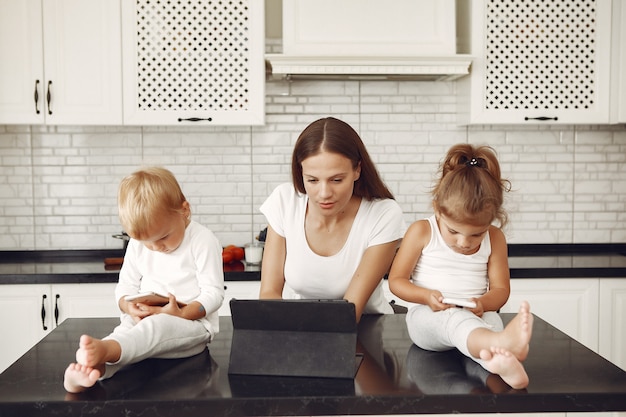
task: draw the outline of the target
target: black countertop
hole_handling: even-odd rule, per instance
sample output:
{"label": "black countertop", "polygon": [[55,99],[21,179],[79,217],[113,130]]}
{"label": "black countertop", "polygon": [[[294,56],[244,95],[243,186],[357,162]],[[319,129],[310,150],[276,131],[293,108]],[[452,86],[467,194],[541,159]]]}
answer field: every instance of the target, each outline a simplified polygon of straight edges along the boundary
{"label": "black countertop", "polygon": [[[87,283],[118,283],[120,264],[107,265],[104,259],[120,259],[124,253],[120,250],[108,250],[57,250],[35,251],[0,251],[0,285],[5,284],[64,284]],[[260,281],[260,265],[248,265],[244,262],[237,261],[224,266],[225,281]]]}
{"label": "black countertop", "polygon": [[[531,278],[626,278],[626,244],[510,244],[509,249],[509,262],[512,279]],[[120,250],[50,250],[48,251],[0,251],[0,284],[44,284],[67,283],[116,283],[118,278],[119,265],[105,265],[104,258],[120,258],[124,253]],[[225,266],[225,281],[260,281],[260,267],[256,265],[247,265],[243,262],[236,262]]]}
{"label": "black countertop", "polygon": [[[232,329],[230,317],[220,317],[221,332],[210,345],[210,350],[188,359],[170,360],[150,359],[131,366],[81,394],[66,394],[62,385],[64,370],[73,359],[79,336],[85,332],[102,338],[118,323],[118,319],[68,319],[0,375],[0,416],[119,416],[157,415],[162,416],[336,415],[359,414],[363,415],[469,413],[626,411],[626,372],[617,367],[539,318],[535,321],[530,353],[525,366],[531,382],[526,390],[511,390],[494,374],[486,380],[475,377],[483,368],[454,350],[437,353],[424,351],[413,345],[407,335],[404,314],[376,316],[364,316],[359,326],[359,351],[366,354],[355,379],[334,379],[228,376],[228,367]],[[512,314],[502,314],[505,323],[512,318]]]}

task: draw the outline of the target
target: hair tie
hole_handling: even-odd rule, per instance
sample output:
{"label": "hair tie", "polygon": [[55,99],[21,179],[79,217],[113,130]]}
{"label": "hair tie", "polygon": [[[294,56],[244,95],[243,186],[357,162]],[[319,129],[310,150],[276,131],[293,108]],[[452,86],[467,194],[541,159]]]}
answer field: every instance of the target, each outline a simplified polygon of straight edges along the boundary
{"label": "hair tie", "polygon": [[471,159],[467,160],[464,162],[466,166],[471,167],[484,167],[484,159],[480,158],[472,157]]}

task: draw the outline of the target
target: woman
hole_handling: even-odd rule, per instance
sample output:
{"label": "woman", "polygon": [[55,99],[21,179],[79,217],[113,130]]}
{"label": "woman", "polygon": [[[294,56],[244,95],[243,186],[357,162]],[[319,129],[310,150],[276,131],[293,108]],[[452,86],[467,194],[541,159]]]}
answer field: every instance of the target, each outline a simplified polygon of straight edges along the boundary
{"label": "woman", "polygon": [[334,118],[323,118],[312,123],[299,135],[292,157],[292,184],[283,184],[277,187],[260,208],[269,222],[262,265],[260,299],[281,299],[284,291],[293,292],[296,298],[317,299],[345,299],[355,304],[357,322],[364,313],[378,314],[394,312],[382,292],[382,278],[389,269],[399,242],[405,230],[402,211],[391,193],[381,179],[359,135],[346,123]]}

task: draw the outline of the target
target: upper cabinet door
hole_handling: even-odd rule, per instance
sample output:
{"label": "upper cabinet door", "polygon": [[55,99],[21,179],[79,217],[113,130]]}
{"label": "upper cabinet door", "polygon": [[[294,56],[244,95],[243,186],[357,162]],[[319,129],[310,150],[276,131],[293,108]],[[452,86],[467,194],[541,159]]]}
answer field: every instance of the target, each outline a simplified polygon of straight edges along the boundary
{"label": "upper cabinet door", "polygon": [[626,123],[626,0],[613,0],[613,31],[612,46],[611,91],[612,97],[611,106],[611,123]]}
{"label": "upper cabinet door", "polygon": [[39,124],[44,122],[44,92],[42,16],[41,0],[0,0],[0,55],[2,62],[0,66],[0,124]]}
{"label": "upper cabinet door", "polygon": [[207,0],[175,0],[164,2],[145,0],[122,0],[122,10],[124,101],[124,124],[159,125],[259,125],[264,123],[265,64],[264,57],[264,2],[260,0],[235,0],[229,1]]}
{"label": "upper cabinet door", "polygon": [[548,1],[474,0],[472,8],[472,53],[475,57],[468,82],[470,107],[466,122],[480,124],[581,124],[608,123],[610,98],[611,0]]}
{"label": "upper cabinet door", "polygon": [[44,56],[46,83],[46,124],[122,124],[121,34],[121,13],[119,0],[43,0],[44,34]]}
{"label": "upper cabinet door", "polygon": [[388,4],[380,0],[283,0],[283,54],[288,55],[333,56],[400,56],[408,58],[414,56],[451,56],[456,54],[455,0],[394,0]]}
{"label": "upper cabinet door", "polygon": [[0,55],[3,63],[0,67],[0,124],[122,124],[121,61],[121,16],[119,0],[0,0]]}

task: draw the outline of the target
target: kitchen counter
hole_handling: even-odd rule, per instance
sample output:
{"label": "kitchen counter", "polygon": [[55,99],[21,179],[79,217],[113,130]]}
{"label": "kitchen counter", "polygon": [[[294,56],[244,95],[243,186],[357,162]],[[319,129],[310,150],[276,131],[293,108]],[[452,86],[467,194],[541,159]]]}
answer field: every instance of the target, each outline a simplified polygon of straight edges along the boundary
{"label": "kitchen counter", "polygon": [[[535,278],[626,278],[626,244],[511,244],[509,248],[509,262],[512,279]],[[53,250],[51,251],[0,251],[0,284],[102,283],[115,283],[118,279],[119,265],[105,265],[104,258],[122,257],[122,250]],[[247,265],[242,261],[225,266],[225,281],[260,281],[260,265]]]}
{"label": "kitchen counter", "polygon": [[[117,283],[121,264],[105,265],[105,259],[120,258],[124,255],[121,250],[51,250],[49,251],[0,251],[0,284],[59,284],[92,283]],[[238,261],[224,266],[225,281],[260,281],[260,265],[249,265]]]}
{"label": "kitchen counter", "polygon": [[[81,394],[67,394],[62,387],[63,371],[73,359],[79,336],[86,332],[99,337],[106,335],[118,323],[118,319],[68,319],[0,375],[0,415],[46,416],[63,415],[117,416],[122,415],[196,416],[217,415],[241,416],[256,415],[436,414],[451,413],[573,412],[626,411],[626,373],[536,316],[530,353],[525,365],[531,382],[526,390],[512,390],[495,375],[481,378],[482,368],[456,351],[434,353],[424,351],[413,345],[407,335],[404,314],[375,316],[364,316],[359,326],[359,351],[365,355],[355,379],[334,379],[228,376],[228,369],[232,327],[230,317],[220,317],[221,331],[210,345],[210,350],[191,358],[176,360],[150,359],[133,365]],[[514,315],[502,314],[507,323]]]}

